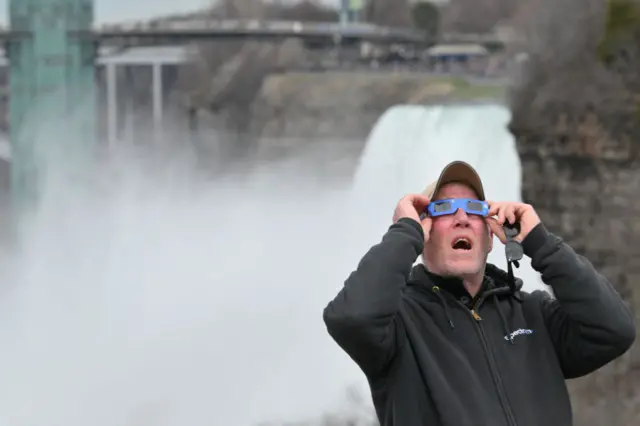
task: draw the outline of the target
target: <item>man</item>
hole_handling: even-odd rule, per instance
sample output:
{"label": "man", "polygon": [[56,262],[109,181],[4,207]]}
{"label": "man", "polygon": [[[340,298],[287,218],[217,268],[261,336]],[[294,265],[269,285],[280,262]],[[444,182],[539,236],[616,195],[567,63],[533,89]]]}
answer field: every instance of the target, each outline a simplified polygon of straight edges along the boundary
{"label": "man", "polygon": [[[562,240],[548,232],[531,206],[512,202],[486,202],[482,183],[475,170],[464,162],[453,162],[444,169],[438,180],[423,193],[404,197],[396,207],[392,225],[379,243],[369,250],[333,301],[324,309],[324,320],[331,336],[361,368],[369,382],[378,418],[382,425],[407,426],[516,426],[568,426],[573,423],[570,402],[564,380],[589,374],[623,354],[633,343],[636,331],[632,316],[608,281],[584,258],[578,255]],[[521,231],[516,238],[545,283],[554,289],[555,300],[543,291],[523,292],[521,279],[511,286],[508,274],[486,261],[495,234],[505,244],[504,223],[519,223]],[[425,262],[411,268],[421,253]]]}

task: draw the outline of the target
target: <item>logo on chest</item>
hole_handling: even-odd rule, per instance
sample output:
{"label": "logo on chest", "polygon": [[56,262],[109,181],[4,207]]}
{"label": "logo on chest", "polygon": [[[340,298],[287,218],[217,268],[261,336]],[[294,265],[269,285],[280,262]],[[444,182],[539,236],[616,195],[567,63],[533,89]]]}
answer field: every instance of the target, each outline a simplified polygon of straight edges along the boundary
{"label": "logo on chest", "polygon": [[513,340],[515,337],[523,335],[529,335],[533,334],[534,331],[530,329],[519,329],[515,331],[514,331],[508,335],[507,335],[503,338],[508,341]]}

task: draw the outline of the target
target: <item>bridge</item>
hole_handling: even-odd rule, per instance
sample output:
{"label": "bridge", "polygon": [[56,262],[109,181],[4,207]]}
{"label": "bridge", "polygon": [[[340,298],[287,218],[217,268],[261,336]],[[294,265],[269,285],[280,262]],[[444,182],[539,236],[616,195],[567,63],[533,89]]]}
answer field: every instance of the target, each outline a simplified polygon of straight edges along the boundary
{"label": "bridge", "polygon": [[[97,26],[90,30],[70,30],[68,33],[71,39],[95,42],[101,45],[131,46],[152,45],[172,45],[196,41],[213,40],[240,40],[244,39],[277,40],[293,38],[324,43],[338,44],[358,41],[382,44],[404,44],[420,46],[430,46],[438,43],[457,44],[473,43],[492,46],[504,44],[505,40],[493,34],[465,34],[447,33],[435,38],[427,36],[423,31],[407,28],[386,27],[363,23],[312,22],[290,21],[228,20],[213,20],[207,19],[160,23],[139,23]],[[33,37],[30,31],[5,29],[0,29],[0,40],[5,44]]]}
{"label": "bridge", "polygon": [[[368,42],[380,45],[401,44],[426,48],[438,43],[455,44],[473,43],[487,45],[503,44],[502,40],[491,34],[443,34],[437,39],[428,38],[424,32],[408,28],[392,28],[363,23],[311,22],[288,21],[228,20],[207,19],[157,23],[138,22],[126,24],[95,26],[91,31],[69,30],[70,39],[94,43],[96,65],[105,66],[107,81],[107,140],[109,144],[115,143],[117,138],[116,97],[116,70],[117,66],[144,65],[152,67],[153,121],[159,125],[162,121],[162,70],[164,65],[177,65],[187,62],[196,53],[187,45],[193,41],[230,40],[254,40],[277,41],[289,38],[295,38],[330,46],[353,42]],[[13,43],[30,39],[33,35],[27,31],[13,31],[0,28],[0,39],[8,47]],[[0,48],[0,67],[9,66],[9,59],[5,56],[6,48],[4,53]]]}

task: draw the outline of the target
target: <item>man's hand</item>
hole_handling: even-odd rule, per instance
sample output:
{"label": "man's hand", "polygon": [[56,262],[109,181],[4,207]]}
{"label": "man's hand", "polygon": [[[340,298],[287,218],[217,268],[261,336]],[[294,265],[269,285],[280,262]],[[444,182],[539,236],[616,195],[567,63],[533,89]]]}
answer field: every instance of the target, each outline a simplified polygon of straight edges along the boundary
{"label": "man's hand", "polygon": [[506,244],[506,237],[502,226],[507,222],[512,224],[516,221],[520,223],[521,232],[514,238],[517,241],[522,242],[535,226],[539,224],[540,220],[537,214],[531,205],[515,202],[498,202],[488,201],[489,205],[489,212],[486,220],[489,225],[491,230],[500,240],[504,244]]}
{"label": "man's hand", "polygon": [[393,222],[396,223],[403,218],[410,218],[421,224],[423,229],[425,242],[428,242],[431,227],[432,219],[427,216],[421,220],[420,215],[426,208],[430,202],[429,198],[420,194],[409,194],[402,198],[397,205],[393,217]]}

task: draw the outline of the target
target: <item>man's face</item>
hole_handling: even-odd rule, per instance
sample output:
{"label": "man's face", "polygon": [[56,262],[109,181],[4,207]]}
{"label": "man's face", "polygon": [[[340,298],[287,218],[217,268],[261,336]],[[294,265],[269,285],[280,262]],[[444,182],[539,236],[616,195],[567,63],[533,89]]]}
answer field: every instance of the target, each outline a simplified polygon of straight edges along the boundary
{"label": "man's face", "polygon": [[[488,255],[492,248],[492,235],[483,217],[478,215],[469,215],[460,208],[456,213],[433,218],[429,240],[425,245],[424,260],[429,271],[442,276],[454,276],[462,278],[484,272],[484,269]],[[432,201],[443,199],[460,198],[470,198],[477,199],[477,195],[469,186],[459,183],[450,183],[443,186]],[[460,239],[466,240],[466,244],[459,243]]]}

